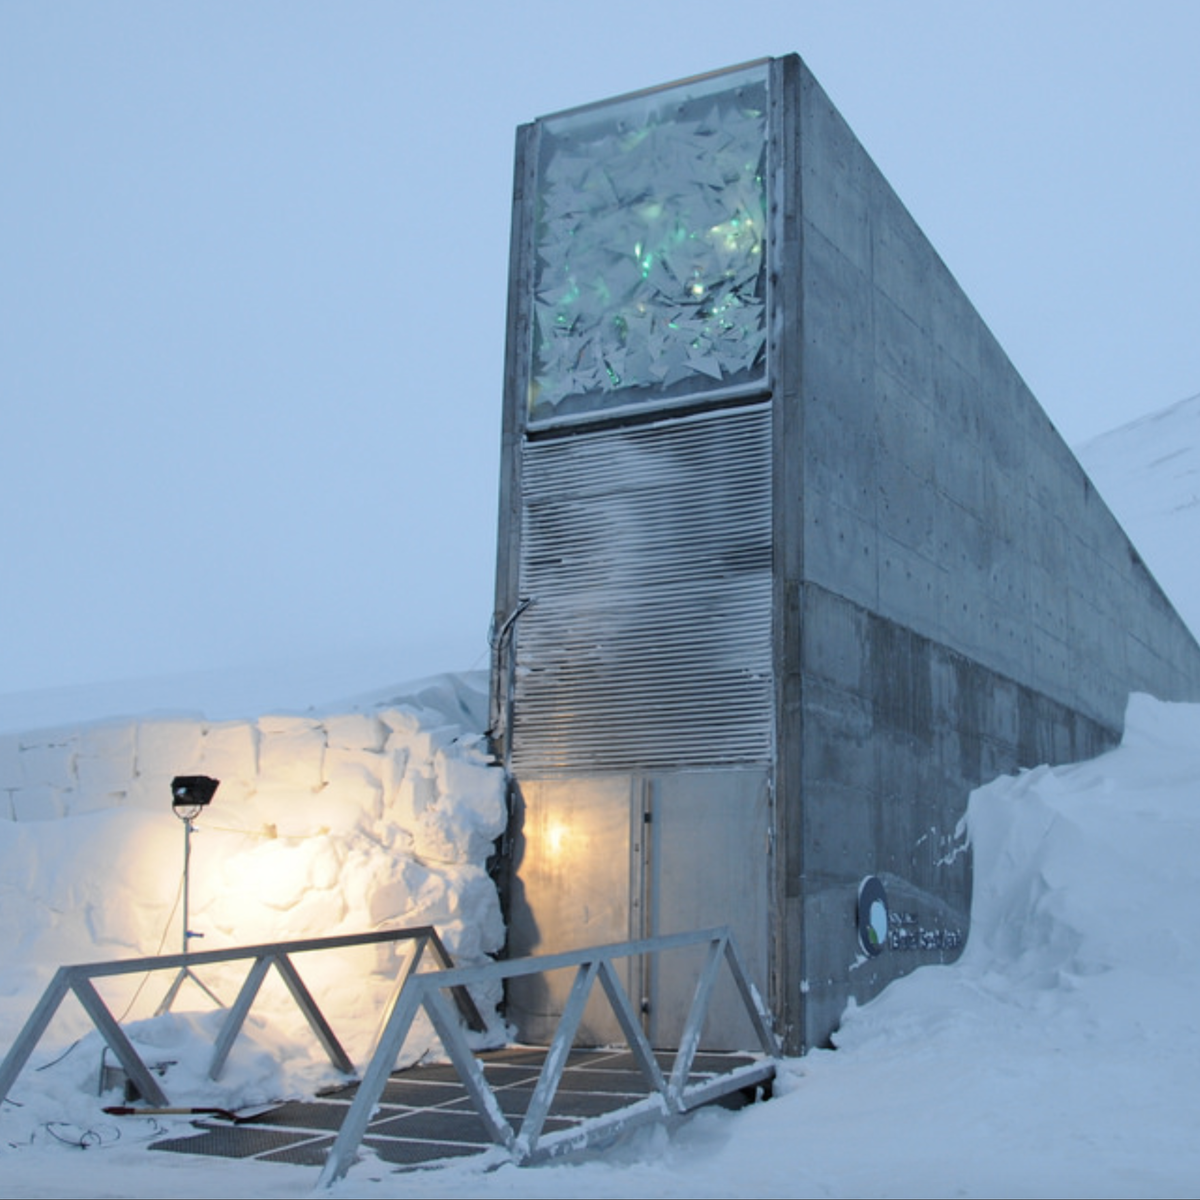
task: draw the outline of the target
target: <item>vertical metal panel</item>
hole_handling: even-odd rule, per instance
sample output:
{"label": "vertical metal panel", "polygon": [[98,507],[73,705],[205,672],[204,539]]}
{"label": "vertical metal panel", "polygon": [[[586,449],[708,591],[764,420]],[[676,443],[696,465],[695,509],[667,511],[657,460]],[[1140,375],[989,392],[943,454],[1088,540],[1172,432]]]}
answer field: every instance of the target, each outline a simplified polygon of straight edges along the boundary
{"label": "vertical metal panel", "polygon": [[644,426],[609,429],[526,443],[522,453],[523,488],[520,593],[533,601],[516,625],[512,763],[517,772],[604,769],[624,770],[769,762],[772,750],[772,622],[771,415],[769,403]]}
{"label": "vertical metal panel", "polygon": [[802,1026],[806,994],[803,952],[805,938],[803,895],[807,866],[804,855],[802,622],[800,618],[805,576],[806,484],[804,465],[806,430],[802,387],[807,358],[808,327],[802,264],[805,228],[802,200],[806,148],[801,133],[801,62],[796,55],[773,60],[771,87],[771,186],[773,222],[770,232],[773,265],[771,353],[775,426],[774,599],[776,750],[773,767],[774,810],[771,819],[777,835],[771,898],[770,1006],[786,1035]]}
{"label": "vertical metal panel", "polygon": [[[672,772],[654,777],[649,782],[650,883],[647,934],[653,936],[724,924],[730,927],[753,984],[765,994],[769,959],[769,907],[771,890],[770,817],[770,772],[763,767],[720,771]],[[694,947],[659,956],[651,966],[649,994],[649,1034],[654,1045],[677,1045],[693,998],[694,982],[702,960],[702,949]],[[731,980],[722,978],[713,997],[702,1044],[709,1049],[753,1048],[756,1037]]]}
{"label": "vertical metal panel", "polygon": [[[521,786],[521,826],[520,883],[510,917],[509,950],[514,958],[641,938],[644,934],[639,912],[630,904],[634,876],[639,873],[640,841],[640,806],[633,808],[631,777],[614,775],[587,779],[525,781]],[[507,1015],[527,1041],[549,1041],[571,990],[573,971],[515,978],[509,983]],[[583,1044],[603,1044],[620,1039],[620,1028],[607,1001],[599,993],[588,1003],[579,1035]],[[640,961],[626,958],[618,966],[629,995],[637,997],[641,992]]]}
{"label": "vertical metal panel", "polygon": [[[536,157],[536,125],[528,125],[518,128],[515,161],[507,319],[499,503],[497,569],[492,628],[497,635],[516,607],[518,590],[521,477],[519,448],[523,437],[523,396],[528,370],[528,335],[532,299],[529,281],[533,251],[530,231],[533,219]],[[508,662],[504,637],[496,635],[492,648],[489,723],[498,753],[507,757]]]}

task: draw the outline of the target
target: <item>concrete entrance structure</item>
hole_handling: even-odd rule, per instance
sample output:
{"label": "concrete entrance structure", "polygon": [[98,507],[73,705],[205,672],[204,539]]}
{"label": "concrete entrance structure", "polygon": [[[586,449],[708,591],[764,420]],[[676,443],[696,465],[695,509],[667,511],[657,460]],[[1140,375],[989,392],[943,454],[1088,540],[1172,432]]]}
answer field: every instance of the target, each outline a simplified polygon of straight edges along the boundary
{"label": "concrete entrance structure", "polygon": [[[728,923],[791,1053],[825,1042],[850,996],[864,1001],[901,973],[958,956],[969,929],[970,857],[955,832],[973,786],[1021,767],[1089,758],[1118,742],[1131,690],[1171,700],[1200,700],[1200,648],[961,289],[800,59],[788,55],[538,120],[518,132],[505,398],[492,731],[513,781],[513,820],[506,848],[510,950],[521,955]],[[670,1043],[682,1010],[671,970],[629,978],[653,1041]],[[509,1015],[525,1038],[544,1038],[565,998],[551,985],[509,995]],[[705,1039],[714,1049],[747,1045],[746,1034],[719,1012]],[[869,877],[888,907],[859,913],[860,886]],[[605,1013],[595,1012],[594,1037],[606,1040]]]}

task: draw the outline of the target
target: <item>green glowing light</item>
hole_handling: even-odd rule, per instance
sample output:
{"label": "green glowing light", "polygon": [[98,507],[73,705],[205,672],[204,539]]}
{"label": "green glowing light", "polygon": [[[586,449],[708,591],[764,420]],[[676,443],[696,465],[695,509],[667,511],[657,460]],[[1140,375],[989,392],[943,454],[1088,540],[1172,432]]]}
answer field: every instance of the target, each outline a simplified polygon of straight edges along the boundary
{"label": "green glowing light", "polygon": [[546,122],[541,143],[536,244],[533,374],[538,384],[531,412],[550,416],[569,400],[569,410],[603,408],[610,392],[640,390],[701,388],[762,375],[766,325],[766,279],[763,262],[766,199],[763,175],[766,135],[762,104],[746,105],[746,95],[765,96],[765,74],[664,95],[662,102],[616,113],[608,124],[592,110],[585,119],[569,115]]}

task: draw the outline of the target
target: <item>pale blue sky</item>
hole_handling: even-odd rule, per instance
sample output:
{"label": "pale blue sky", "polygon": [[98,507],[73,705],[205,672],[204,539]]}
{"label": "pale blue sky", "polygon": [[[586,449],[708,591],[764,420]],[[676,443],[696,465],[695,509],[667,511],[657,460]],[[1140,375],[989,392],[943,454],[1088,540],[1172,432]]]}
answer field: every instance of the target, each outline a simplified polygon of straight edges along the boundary
{"label": "pale blue sky", "polygon": [[1197,285],[1200,278],[1200,5],[1188,3],[711,3],[354,3],[139,3],[0,0],[0,391],[5,431],[0,493],[0,692],[378,649],[378,684],[481,664],[491,606],[511,172],[515,126],[541,114],[765,55],[800,52],[912,212],[1068,440],[1076,442],[1200,391]]}

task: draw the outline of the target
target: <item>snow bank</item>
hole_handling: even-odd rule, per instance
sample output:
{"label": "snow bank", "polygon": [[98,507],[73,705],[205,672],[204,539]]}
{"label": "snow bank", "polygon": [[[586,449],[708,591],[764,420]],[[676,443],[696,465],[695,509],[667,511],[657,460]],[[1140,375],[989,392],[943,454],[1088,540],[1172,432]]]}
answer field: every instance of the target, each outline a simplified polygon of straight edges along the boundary
{"label": "snow bank", "polygon": [[1192,1195],[1200,1179],[1200,1145],[1194,1137],[1194,1080],[1200,1068],[1200,1024],[1195,1013],[1200,981],[1200,931],[1191,918],[1200,908],[1196,848],[1200,843],[1200,706],[1167,704],[1135,695],[1128,705],[1126,734],[1119,748],[1093,761],[1002,778],[973,793],[965,819],[976,866],[971,930],[964,955],[954,966],[925,968],[890,985],[874,1002],[846,1012],[834,1051],[803,1061],[792,1116],[820,1140],[857,1095],[879,1111],[871,1130],[889,1149],[890,1180],[864,1169],[838,1178],[838,1194]]}
{"label": "snow bank", "polygon": [[1048,984],[1064,979],[1116,971],[1137,973],[1145,984],[1160,976],[1165,981],[1200,974],[1200,944],[1187,907],[1196,896],[1196,837],[1200,830],[1200,723],[1197,706],[1163,703],[1137,695],[1130,700],[1121,748],[1095,761],[1057,769],[1041,768],[977,791],[971,798],[967,819],[975,856],[976,884],[966,964]]}
{"label": "snow bank", "polygon": [[1130,698],[1121,746],[1098,759],[1060,767],[1041,767],[997,780],[971,794],[965,822],[974,857],[975,874],[970,934],[963,956],[953,967],[924,969],[891,985],[874,1004],[849,1010],[836,1040],[840,1048],[859,1044],[916,994],[943,987],[946,980],[1008,1002],[1032,1003],[1038,996],[1088,998],[1092,1022],[1106,1022],[1112,1034],[1128,1042],[1153,1027],[1155,1039],[1195,1041],[1194,995],[1200,983],[1200,931],[1190,918],[1200,907],[1200,874],[1196,870],[1196,848],[1200,843],[1200,705],[1167,704],[1139,694]]}
{"label": "snow bank", "polygon": [[[199,717],[163,717],[98,723],[0,736],[0,1019],[13,1037],[57,966],[180,950],[183,825],[170,811],[170,781],[176,774],[208,774],[221,781],[213,802],[198,818],[192,840],[189,928],[202,936],[193,950],[432,924],[459,961],[475,962],[501,947],[504,934],[497,894],[485,866],[505,822],[504,774],[489,759],[482,733],[486,701],[484,678],[447,676],[344,712],[212,722]],[[296,964],[353,1056],[367,1047],[397,970],[398,952],[390,947],[306,956]],[[171,980],[111,980],[102,989],[112,1008],[134,1022],[152,1012]],[[311,1040],[283,988],[268,986],[254,1012],[269,1014],[274,1032]],[[229,1003],[244,975],[243,967],[202,969],[204,981]],[[62,1040],[91,1027],[72,1002],[51,1032]],[[187,984],[175,1007],[203,1011],[209,1003]],[[493,1009],[499,994],[479,998]]]}

